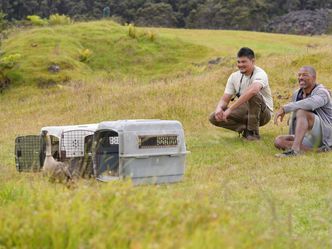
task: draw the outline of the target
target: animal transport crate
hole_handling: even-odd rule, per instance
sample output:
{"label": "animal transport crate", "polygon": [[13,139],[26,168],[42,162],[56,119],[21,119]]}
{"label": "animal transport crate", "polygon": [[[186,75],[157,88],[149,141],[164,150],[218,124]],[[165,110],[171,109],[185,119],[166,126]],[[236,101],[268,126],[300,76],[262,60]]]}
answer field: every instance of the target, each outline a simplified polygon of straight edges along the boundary
{"label": "animal transport crate", "polygon": [[57,160],[69,163],[69,167],[72,173],[76,174],[83,173],[78,171],[82,171],[82,167],[85,174],[93,174],[92,153],[92,148],[93,134],[97,127],[97,124],[88,124],[86,125],[56,126],[42,127],[40,135],[30,135],[17,137],[15,141],[15,155],[16,167],[18,171],[38,171],[42,168],[45,157],[46,144],[41,132],[47,131],[51,138],[51,152],[53,157]]}
{"label": "animal transport crate", "polygon": [[116,179],[130,177],[134,184],[157,183],[168,183],[180,181],[184,175],[185,169],[186,147],[184,133],[181,123],[177,121],[167,120],[120,120],[100,123],[94,134],[93,149],[93,163],[95,174],[98,180],[105,181],[110,181]]}

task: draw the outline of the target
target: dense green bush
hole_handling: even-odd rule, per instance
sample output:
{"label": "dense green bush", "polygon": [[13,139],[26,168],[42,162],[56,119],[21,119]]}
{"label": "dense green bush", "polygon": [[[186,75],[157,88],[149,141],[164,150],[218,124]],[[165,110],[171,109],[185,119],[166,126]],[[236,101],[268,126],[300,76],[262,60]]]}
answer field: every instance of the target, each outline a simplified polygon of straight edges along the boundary
{"label": "dense green bush", "polygon": [[0,58],[0,70],[3,69],[3,70],[6,69],[11,69],[16,63],[19,58],[20,60],[21,55],[19,54],[14,54],[12,55],[4,56]]}
{"label": "dense green bush", "polygon": [[33,24],[31,25],[40,26],[44,26],[48,24],[48,21],[36,15],[31,15],[26,17],[28,18],[26,19],[31,20],[29,21]]}
{"label": "dense green bush", "polygon": [[12,55],[4,56],[4,55],[0,57],[0,93],[6,88],[7,88],[11,81],[7,75],[7,72],[14,67],[21,56],[20,54],[14,54]]}

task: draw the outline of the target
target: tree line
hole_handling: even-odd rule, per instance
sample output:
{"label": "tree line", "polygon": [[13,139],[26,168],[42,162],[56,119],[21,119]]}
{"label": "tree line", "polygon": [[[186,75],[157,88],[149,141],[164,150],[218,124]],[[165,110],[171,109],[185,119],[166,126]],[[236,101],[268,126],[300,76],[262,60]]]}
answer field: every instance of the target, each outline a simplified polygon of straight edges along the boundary
{"label": "tree line", "polygon": [[332,0],[253,0],[249,1],[245,0],[1,0],[0,5],[0,11],[6,14],[7,20],[23,20],[29,15],[36,15],[44,17],[57,13],[67,15],[76,20],[86,20],[102,18],[105,7],[109,7],[109,16],[122,23],[132,23],[143,26],[156,26],[186,28],[230,29],[238,29],[262,31],[273,17],[279,16],[287,13],[291,11],[308,9],[309,10],[324,8],[332,8]]}

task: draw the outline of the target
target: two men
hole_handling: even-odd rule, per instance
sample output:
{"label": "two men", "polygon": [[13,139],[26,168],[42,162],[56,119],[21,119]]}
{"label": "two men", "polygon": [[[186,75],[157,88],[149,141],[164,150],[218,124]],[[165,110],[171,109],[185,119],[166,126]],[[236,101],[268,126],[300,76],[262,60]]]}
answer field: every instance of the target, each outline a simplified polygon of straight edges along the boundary
{"label": "two men", "polygon": [[[271,92],[268,81],[268,77],[264,70],[257,66],[255,66],[255,56],[253,51],[249,48],[244,47],[240,49],[237,55],[237,66],[239,70],[231,74],[227,82],[224,93],[219,102],[214,113],[211,114],[209,120],[214,125],[235,131],[242,135],[246,139],[252,141],[260,139],[259,131],[259,127],[268,123],[271,118],[273,110],[273,102]],[[229,103],[237,97],[239,98],[229,107]]]}
{"label": "two men", "polygon": [[[210,116],[209,120],[214,125],[239,132],[246,139],[252,141],[260,139],[259,132],[259,127],[265,125],[270,121],[273,110],[273,103],[267,75],[263,70],[255,65],[255,59],[254,52],[248,48],[241,48],[237,57],[237,64],[239,71],[234,72],[229,78],[226,85],[225,91],[218,104],[215,111]],[[275,140],[275,146],[279,149],[286,150],[275,156],[282,157],[295,156],[300,154],[301,152],[317,148],[328,150],[332,147],[332,106],[330,93],[323,85],[316,83],[316,74],[315,69],[309,66],[305,66],[300,69],[298,73],[298,80],[300,88],[294,93],[292,102],[285,105],[280,108],[275,115],[274,121],[276,125],[279,119],[282,121],[286,113],[292,113],[289,135],[278,136]],[[239,98],[229,107],[230,100],[234,100],[235,95]]]}

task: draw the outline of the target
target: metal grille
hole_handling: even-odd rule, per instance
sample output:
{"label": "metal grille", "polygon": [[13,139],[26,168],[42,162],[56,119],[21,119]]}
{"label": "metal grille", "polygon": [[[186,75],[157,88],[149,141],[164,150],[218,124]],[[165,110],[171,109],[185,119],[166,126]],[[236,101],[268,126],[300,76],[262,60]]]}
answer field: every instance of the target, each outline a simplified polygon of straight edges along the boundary
{"label": "metal grille", "polygon": [[74,130],[72,131],[68,131],[63,133],[61,141],[61,151],[65,151],[66,152],[66,156],[67,158],[72,157],[84,157],[85,151],[85,146],[84,142],[86,136],[92,135],[95,133],[93,131],[87,130]]}
{"label": "metal grille", "polygon": [[20,171],[38,171],[40,168],[41,156],[40,152],[41,148],[41,141],[40,136],[36,136],[30,135],[32,136],[25,136],[17,137],[15,143],[16,165],[17,170]]}

